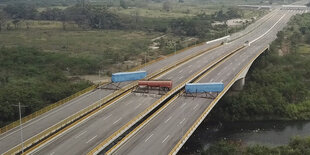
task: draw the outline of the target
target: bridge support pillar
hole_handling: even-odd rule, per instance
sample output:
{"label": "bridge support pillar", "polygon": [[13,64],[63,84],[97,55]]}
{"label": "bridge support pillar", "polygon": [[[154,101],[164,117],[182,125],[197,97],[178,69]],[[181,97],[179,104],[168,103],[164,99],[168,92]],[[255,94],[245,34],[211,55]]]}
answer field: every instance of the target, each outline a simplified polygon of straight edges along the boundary
{"label": "bridge support pillar", "polygon": [[245,77],[241,78],[235,82],[233,86],[232,85],[232,90],[236,91],[240,91],[244,89],[243,88],[245,84]]}

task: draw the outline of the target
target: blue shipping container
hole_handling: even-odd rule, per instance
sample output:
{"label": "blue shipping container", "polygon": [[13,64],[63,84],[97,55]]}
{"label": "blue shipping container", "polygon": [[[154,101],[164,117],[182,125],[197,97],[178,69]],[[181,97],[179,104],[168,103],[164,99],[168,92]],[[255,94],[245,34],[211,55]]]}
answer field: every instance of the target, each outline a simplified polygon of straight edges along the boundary
{"label": "blue shipping container", "polygon": [[138,80],[142,79],[146,77],[147,73],[146,71],[137,71],[135,72],[127,72],[113,73],[111,79],[112,82],[115,83],[119,82],[132,81]]}
{"label": "blue shipping container", "polygon": [[186,93],[196,93],[213,92],[219,92],[223,91],[224,87],[224,84],[222,83],[189,83],[185,85],[185,89]]}

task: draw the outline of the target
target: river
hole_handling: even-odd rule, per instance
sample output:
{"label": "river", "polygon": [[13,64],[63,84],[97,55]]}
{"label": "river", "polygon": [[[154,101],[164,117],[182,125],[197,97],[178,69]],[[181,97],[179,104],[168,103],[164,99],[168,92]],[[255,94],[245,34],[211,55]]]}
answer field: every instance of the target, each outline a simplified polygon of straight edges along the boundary
{"label": "river", "polygon": [[202,149],[206,149],[211,144],[217,141],[222,139],[226,139],[240,142],[247,145],[258,144],[270,146],[276,146],[288,144],[290,138],[296,136],[305,137],[310,136],[310,121],[271,121],[249,122],[221,123],[207,122],[205,120],[197,129],[194,133],[182,148],[177,155],[191,154],[195,154],[199,153]]}

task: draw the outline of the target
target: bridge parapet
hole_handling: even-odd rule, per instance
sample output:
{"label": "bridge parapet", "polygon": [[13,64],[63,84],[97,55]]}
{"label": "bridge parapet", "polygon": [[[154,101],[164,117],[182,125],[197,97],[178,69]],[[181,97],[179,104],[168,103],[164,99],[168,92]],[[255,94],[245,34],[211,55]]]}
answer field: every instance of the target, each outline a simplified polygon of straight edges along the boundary
{"label": "bridge parapet", "polygon": [[245,84],[245,78],[249,70],[254,62],[258,57],[260,55],[264,52],[268,50],[269,50],[269,46],[267,47],[258,55],[257,56],[253,61],[249,63],[246,67],[238,76],[235,80],[235,81],[232,87],[233,90],[242,90]]}

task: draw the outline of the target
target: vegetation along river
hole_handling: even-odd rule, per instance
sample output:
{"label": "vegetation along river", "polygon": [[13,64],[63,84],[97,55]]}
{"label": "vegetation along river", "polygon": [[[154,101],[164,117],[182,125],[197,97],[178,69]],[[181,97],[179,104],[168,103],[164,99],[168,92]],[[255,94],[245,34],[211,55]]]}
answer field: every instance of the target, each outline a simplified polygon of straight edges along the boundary
{"label": "vegetation along river", "polygon": [[241,143],[247,145],[258,144],[262,145],[271,146],[287,145],[290,139],[296,136],[305,137],[310,136],[310,121],[259,121],[257,122],[246,122],[222,123],[206,122],[202,123],[194,133],[189,139],[180,151],[179,154],[194,154],[206,149],[212,144],[220,140],[229,140]]}

